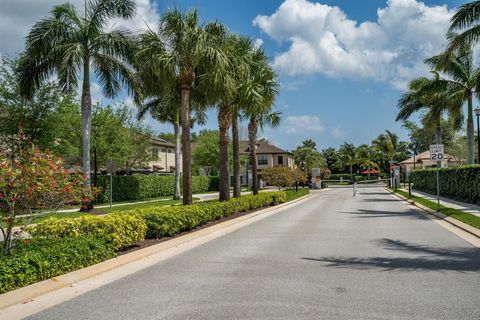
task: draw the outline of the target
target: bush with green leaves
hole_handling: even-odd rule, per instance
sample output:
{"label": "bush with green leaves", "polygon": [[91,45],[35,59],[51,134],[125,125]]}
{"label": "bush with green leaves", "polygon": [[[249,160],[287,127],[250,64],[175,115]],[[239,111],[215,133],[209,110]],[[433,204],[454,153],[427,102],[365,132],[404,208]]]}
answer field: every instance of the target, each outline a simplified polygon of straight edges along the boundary
{"label": "bush with green leaves", "polygon": [[249,195],[223,202],[214,201],[201,203],[185,206],[159,207],[140,209],[135,210],[134,213],[142,216],[146,221],[148,228],[146,238],[159,238],[167,236],[172,236],[181,232],[191,230],[208,222],[220,219],[237,212],[244,212],[285,202],[286,198],[285,192],[265,192],[258,195]]}
{"label": "bush with green leaves", "polygon": [[[441,196],[457,200],[476,204],[480,204],[480,165],[467,165],[467,166],[444,168],[439,169],[440,192]],[[436,183],[436,169],[426,169],[424,170],[416,170],[410,173],[410,180],[412,183],[414,189],[432,194],[437,194]]]}
{"label": "bush with green leaves", "polygon": [[[113,201],[120,201],[141,200],[165,196],[173,196],[174,186],[174,176],[168,176],[145,175],[139,176],[117,176],[113,175]],[[209,191],[214,191],[218,190],[218,177],[212,176],[192,176],[192,189],[193,193],[201,193]],[[104,192],[97,198],[101,202],[108,202],[110,194],[110,176],[98,176],[98,185]]]}
{"label": "bush with green leaves", "polygon": [[145,239],[147,228],[145,221],[141,216],[133,213],[125,213],[121,212],[102,216],[85,215],[78,218],[72,218],[56,219],[52,218],[45,220],[30,228],[28,231],[34,238],[52,238],[57,239],[70,237],[74,237],[80,235],[93,235],[103,237],[116,250],[131,246],[137,242]]}
{"label": "bush with green leaves", "polygon": [[0,294],[9,291],[76,270],[107,260],[116,256],[114,248],[101,237],[68,237],[59,239],[39,239],[25,240],[13,249],[10,254],[0,254]]}

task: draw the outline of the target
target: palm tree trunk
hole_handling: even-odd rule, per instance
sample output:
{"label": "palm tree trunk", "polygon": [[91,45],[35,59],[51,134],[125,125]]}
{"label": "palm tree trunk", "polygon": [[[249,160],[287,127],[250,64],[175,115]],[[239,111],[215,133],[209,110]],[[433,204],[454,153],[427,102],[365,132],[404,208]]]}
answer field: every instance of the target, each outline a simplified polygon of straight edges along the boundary
{"label": "palm tree trunk", "polygon": [[218,117],[220,138],[219,163],[219,201],[226,201],[230,199],[230,184],[229,161],[229,138],[228,134],[230,125],[230,121],[231,117],[230,112],[230,106],[225,103],[221,103],[219,112]]}
{"label": "palm tree trunk", "polygon": [[232,114],[232,132],[233,154],[233,197],[237,198],[241,196],[241,189],[240,172],[241,168],[240,161],[239,139],[238,116],[238,111],[234,110]]}
{"label": "palm tree trunk", "polygon": [[256,141],[257,127],[256,118],[252,117],[250,120],[248,127],[249,143],[250,156],[251,160],[252,170],[252,190],[254,195],[258,195],[258,186],[259,188],[258,179],[257,165],[256,146]]}
{"label": "palm tree trunk", "polygon": [[[90,167],[90,137],[92,117],[92,108],[90,88],[90,72],[89,59],[85,57],[84,62],[82,93],[81,102],[81,109],[83,146],[83,156],[82,171],[84,179],[84,185],[89,191],[91,186]],[[84,207],[82,207],[81,211],[88,211],[93,209],[93,201],[87,200]]]}
{"label": "palm tree trunk", "polygon": [[191,159],[190,129],[190,111],[189,98],[191,87],[190,85],[182,85],[181,90],[181,103],[182,101],[181,110],[182,136],[182,147],[183,155],[182,159],[183,165],[182,164],[183,184],[183,204],[186,205],[192,204],[192,182]]}
{"label": "palm tree trunk", "polygon": [[353,166],[351,163],[349,166],[350,171],[350,175],[352,182],[354,180],[353,177]]}
{"label": "palm tree trunk", "polygon": [[180,188],[180,162],[181,150],[180,143],[181,145],[180,136],[179,110],[176,110],[175,115],[174,123],[175,145],[175,162],[174,185],[174,194],[173,199],[178,200],[176,199],[180,199],[181,195]]}
{"label": "palm tree trunk", "polygon": [[[441,120],[439,116],[436,121],[435,134],[436,144],[442,144],[442,135],[441,124]],[[437,161],[437,167],[440,168],[442,167],[442,161]]]}
{"label": "palm tree trunk", "polygon": [[474,133],[473,106],[473,102],[471,94],[468,99],[468,109],[467,126],[467,130],[468,160],[468,164],[474,164]]}

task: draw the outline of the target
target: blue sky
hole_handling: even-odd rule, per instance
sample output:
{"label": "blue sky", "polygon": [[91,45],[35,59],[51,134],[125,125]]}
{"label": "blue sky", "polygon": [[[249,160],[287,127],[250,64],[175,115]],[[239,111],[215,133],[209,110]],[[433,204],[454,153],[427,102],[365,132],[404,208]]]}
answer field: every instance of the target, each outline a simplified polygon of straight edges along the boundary
{"label": "blue sky", "polygon": [[[173,7],[185,10],[197,8],[202,18],[207,21],[216,19],[228,26],[231,31],[248,35],[263,45],[272,60],[272,64],[280,76],[281,88],[275,108],[283,113],[282,126],[276,130],[267,129],[261,134],[282,148],[293,149],[305,139],[313,138],[320,149],[330,146],[337,147],[345,141],[357,144],[368,143],[385,129],[390,129],[406,139],[407,135],[395,121],[396,103],[407,82],[416,76],[429,75],[421,60],[438,52],[444,44],[444,35],[453,9],[466,1],[429,0],[421,2],[416,0],[373,0],[363,1],[341,0],[260,0],[175,0],[139,0],[139,11],[134,22],[129,22],[132,28],[142,28],[145,23],[155,24],[159,13]],[[47,14],[51,6],[63,2],[62,0],[42,0],[40,5],[36,0],[3,0],[0,15],[0,52],[13,53],[21,50],[24,36],[29,24]],[[156,130],[172,131],[169,125],[159,125],[149,118],[148,123],[153,125]],[[212,110],[206,128],[217,128],[216,116]],[[120,96],[117,101],[127,98]]]}

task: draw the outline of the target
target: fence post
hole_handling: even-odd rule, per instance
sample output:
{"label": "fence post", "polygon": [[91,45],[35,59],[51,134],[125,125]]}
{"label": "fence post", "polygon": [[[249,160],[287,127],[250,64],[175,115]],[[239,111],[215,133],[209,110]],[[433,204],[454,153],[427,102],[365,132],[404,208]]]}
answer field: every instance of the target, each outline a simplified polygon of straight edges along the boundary
{"label": "fence post", "polygon": [[411,197],[411,182],[409,178],[408,183],[408,187],[409,197]]}

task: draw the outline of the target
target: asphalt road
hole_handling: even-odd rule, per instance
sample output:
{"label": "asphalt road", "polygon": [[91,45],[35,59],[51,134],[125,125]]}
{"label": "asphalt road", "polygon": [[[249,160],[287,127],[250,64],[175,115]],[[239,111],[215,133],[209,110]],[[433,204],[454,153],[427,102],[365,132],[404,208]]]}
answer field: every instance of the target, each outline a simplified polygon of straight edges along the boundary
{"label": "asphalt road", "polygon": [[480,319],[480,250],[421,214],[413,211],[380,188],[359,189],[356,198],[352,197],[351,189],[340,188],[317,193],[310,200],[120,280],[34,315],[31,319],[239,319]]}

